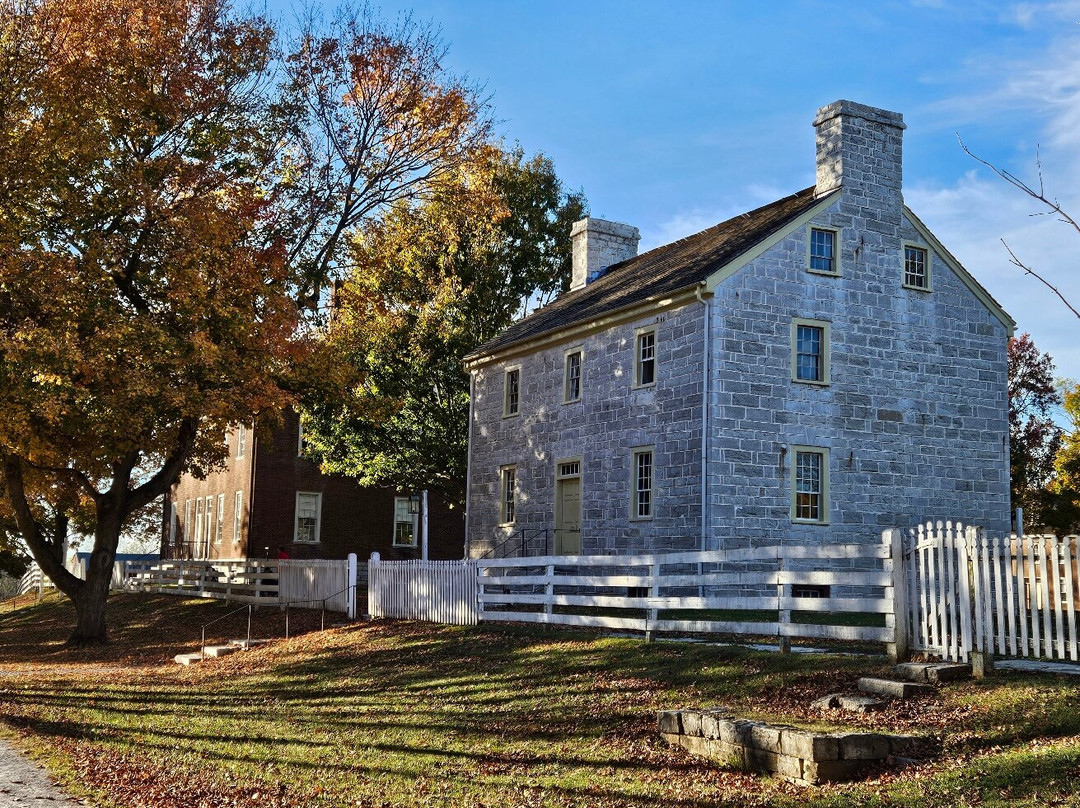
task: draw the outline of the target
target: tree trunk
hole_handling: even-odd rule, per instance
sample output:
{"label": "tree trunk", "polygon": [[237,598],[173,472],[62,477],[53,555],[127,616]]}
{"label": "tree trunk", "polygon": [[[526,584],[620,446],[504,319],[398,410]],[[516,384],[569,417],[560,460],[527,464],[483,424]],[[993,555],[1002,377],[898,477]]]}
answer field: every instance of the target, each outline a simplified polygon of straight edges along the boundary
{"label": "tree trunk", "polygon": [[116,549],[118,545],[121,522],[114,511],[99,509],[94,547],[87,565],[86,581],[73,599],[76,612],[76,625],[66,644],[75,646],[98,645],[107,642],[105,607],[111,584]]}

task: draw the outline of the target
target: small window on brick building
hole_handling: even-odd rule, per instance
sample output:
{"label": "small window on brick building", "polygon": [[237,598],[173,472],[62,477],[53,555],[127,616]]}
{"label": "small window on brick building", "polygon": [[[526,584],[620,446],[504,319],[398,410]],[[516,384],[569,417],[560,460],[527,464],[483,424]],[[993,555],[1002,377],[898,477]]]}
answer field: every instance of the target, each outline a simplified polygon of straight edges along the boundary
{"label": "small window on brick building", "polygon": [[295,543],[318,543],[320,539],[321,507],[321,493],[313,492],[296,492],[296,503],[294,538]]}
{"label": "small window on brick building", "polygon": [[245,457],[247,437],[247,431],[244,424],[239,424],[237,429],[236,450],[236,457],[239,459]]}
{"label": "small window on brick building", "polygon": [[224,508],[225,494],[217,494],[217,518],[216,543],[220,545],[222,541],[223,534]]}
{"label": "small window on brick building", "polygon": [[394,497],[394,516],[393,545],[401,547],[417,547],[417,532],[416,528],[417,516],[410,511],[410,497]]}
{"label": "small window on brick building", "polygon": [[243,511],[242,502],[243,498],[242,491],[235,492],[234,505],[233,534],[233,541],[239,543],[241,539],[241,535],[243,520]]}

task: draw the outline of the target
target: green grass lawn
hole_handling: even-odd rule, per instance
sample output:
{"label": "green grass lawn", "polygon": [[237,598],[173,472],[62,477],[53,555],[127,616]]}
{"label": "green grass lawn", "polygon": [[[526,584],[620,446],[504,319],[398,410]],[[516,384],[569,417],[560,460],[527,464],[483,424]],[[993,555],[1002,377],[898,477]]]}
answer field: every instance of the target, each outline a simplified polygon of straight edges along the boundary
{"label": "green grass lawn", "polygon": [[[930,698],[894,705],[880,713],[850,719],[849,726],[936,735],[942,741],[940,759],[907,770],[885,770],[865,783],[803,788],[694,759],[664,743],[655,733],[655,710],[725,705],[741,715],[792,724],[830,726],[807,705],[820,694],[853,689],[858,676],[885,670],[884,658],[755,653],[740,648],[607,637],[600,633],[493,624],[468,629],[401,622],[375,622],[312,633],[188,669],[166,663],[171,654],[197,645],[198,626],[229,609],[222,603],[122,594],[110,603],[114,643],[103,649],[72,651],[60,646],[71,616],[67,604],[47,604],[0,615],[0,719],[22,746],[44,761],[72,791],[106,806],[513,806],[914,805],[927,806],[1080,804],[1074,793],[1080,780],[1080,679],[1006,675],[951,687]],[[278,633],[280,614],[266,611],[256,617],[257,632]]]}

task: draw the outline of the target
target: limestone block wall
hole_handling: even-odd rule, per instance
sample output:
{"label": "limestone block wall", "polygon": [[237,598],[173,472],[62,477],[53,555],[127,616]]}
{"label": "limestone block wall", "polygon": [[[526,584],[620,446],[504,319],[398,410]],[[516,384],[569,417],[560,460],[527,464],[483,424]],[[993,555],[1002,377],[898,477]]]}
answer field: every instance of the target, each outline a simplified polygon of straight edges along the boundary
{"label": "limestone block wall", "polygon": [[[907,219],[890,232],[866,227],[867,215],[841,199],[805,227],[799,228],[720,284],[712,304],[712,331],[708,490],[710,535],[716,547],[739,546],[773,537],[796,543],[879,541],[883,528],[912,526],[927,519],[957,519],[998,532],[1009,529],[1006,330]],[[791,517],[792,461],[796,445],[828,449],[828,517],[825,524],[794,524]],[[825,387],[792,381],[791,327],[794,317],[829,322],[830,383]],[[811,273],[805,268],[810,225],[837,229],[840,273],[833,275]],[[931,262],[931,291],[904,288],[902,284],[904,242],[927,248]]]}
{"label": "limestone block wall", "polygon": [[[582,551],[587,554],[625,554],[634,552],[701,549],[701,452],[704,333],[704,306],[696,302],[484,367],[474,371],[468,514],[470,554],[476,558],[498,541],[524,527],[553,529],[555,521],[556,466],[561,460],[581,460]],[[644,521],[630,517],[633,448],[652,447],[654,462],[653,517]],[[648,387],[634,387],[635,335],[643,328],[656,328],[656,383]],[[516,465],[517,497],[514,525],[500,525],[499,494],[500,468]],[[567,351],[583,351],[581,400],[564,404],[564,370]],[[520,414],[503,417],[504,377],[508,368],[520,369]]]}

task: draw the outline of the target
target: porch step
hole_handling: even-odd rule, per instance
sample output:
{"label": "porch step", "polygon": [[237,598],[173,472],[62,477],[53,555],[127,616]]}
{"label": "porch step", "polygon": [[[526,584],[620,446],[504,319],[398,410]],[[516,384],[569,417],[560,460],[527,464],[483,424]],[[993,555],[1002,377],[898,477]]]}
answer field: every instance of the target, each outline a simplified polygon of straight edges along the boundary
{"label": "porch step", "polygon": [[271,639],[253,639],[249,640],[245,639],[234,639],[230,641],[230,645],[235,650],[246,650],[261,645],[270,643]]}
{"label": "porch step", "polygon": [[202,661],[202,655],[198,652],[193,652],[195,653],[177,654],[174,658],[174,662],[185,666],[195,664]]}
{"label": "porch step", "polygon": [[857,689],[864,693],[880,695],[903,699],[936,692],[935,688],[928,684],[905,681],[899,681],[870,677],[863,677],[858,680]]}
{"label": "porch step", "polygon": [[971,678],[972,668],[971,664],[955,663],[902,663],[892,667],[892,672],[897,678],[912,682],[938,684]]}

